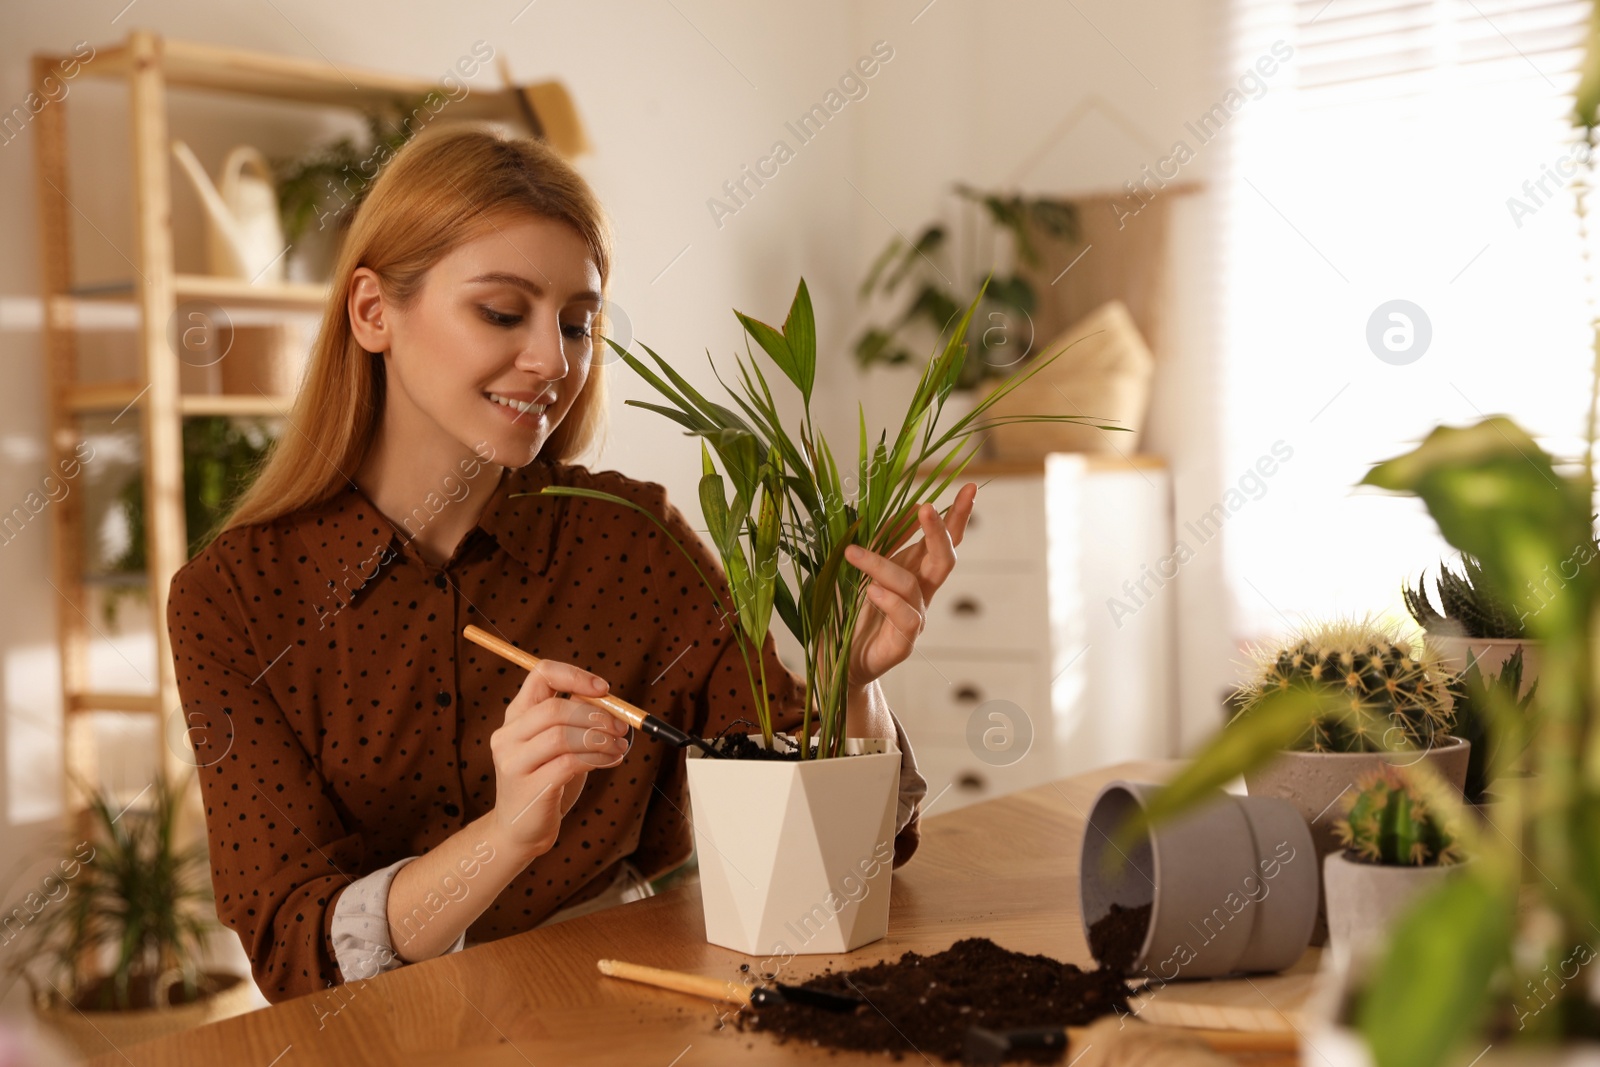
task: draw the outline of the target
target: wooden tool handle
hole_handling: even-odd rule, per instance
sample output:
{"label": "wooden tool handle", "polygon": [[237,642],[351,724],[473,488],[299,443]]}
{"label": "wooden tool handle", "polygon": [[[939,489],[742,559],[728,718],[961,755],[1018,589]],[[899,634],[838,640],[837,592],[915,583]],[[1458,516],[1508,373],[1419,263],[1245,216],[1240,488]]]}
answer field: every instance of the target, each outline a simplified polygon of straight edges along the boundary
{"label": "wooden tool handle", "polygon": [[603,959],[598,961],[598,967],[603,974],[692,995],[743,1005],[749,1004],[750,988],[734,982],[704,976],[671,971],[617,960]]}
{"label": "wooden tool handle", "polygon": [[[539,657],[525,651],[469,623],[464,630],[464,636],[475,643],[530,671],[535,670],[542,661]],[[647,713],[626,701],[612,695],[596,696],[574,693],[573,698],[597,707],[636,728],[642,728]]]}

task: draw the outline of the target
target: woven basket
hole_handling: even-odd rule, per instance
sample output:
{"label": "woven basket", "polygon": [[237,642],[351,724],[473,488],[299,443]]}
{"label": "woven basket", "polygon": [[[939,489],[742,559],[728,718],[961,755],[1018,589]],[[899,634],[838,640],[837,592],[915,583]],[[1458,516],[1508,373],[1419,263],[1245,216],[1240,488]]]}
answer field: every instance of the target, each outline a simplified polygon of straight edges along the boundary
{"label": "woven basket", "polygon": [[109,1052],[124,1050],[133,1045],[250,1011],[255,1004],[253,986],[238,975],[205,971],[205,976],[218,990],[192,1003],[173,1007],[124,1011],[81,1011],[57,997],[35,1002],[34,1012],[41,1025],[55,1035],[81,1060]]}

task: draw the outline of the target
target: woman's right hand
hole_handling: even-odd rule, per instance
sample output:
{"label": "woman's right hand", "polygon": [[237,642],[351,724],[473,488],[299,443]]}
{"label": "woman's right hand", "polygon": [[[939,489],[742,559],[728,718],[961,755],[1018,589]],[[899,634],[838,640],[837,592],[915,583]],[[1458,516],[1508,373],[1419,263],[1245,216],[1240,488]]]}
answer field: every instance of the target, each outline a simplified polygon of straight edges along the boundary
{"label": "woman's right hand", "polygon": [[608,713],[564,694],[604,695],[609,685],[601,678],[568,663],[543,659],[507,707],[503,725],[490,736],[496,775],[496,797],[492,820],[502,842],[527,861],[549,851],[556,842],[562,818],[576,801],[590,771],[617,765],[628,752],[627,725]]}

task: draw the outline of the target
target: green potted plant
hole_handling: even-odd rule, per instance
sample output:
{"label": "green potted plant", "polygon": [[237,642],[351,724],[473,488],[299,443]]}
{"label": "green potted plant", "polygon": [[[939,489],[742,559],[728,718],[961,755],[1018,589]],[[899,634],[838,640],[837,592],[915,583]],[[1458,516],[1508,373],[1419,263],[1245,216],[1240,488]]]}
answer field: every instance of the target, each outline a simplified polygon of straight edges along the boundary
{"label": "green potted plant", "polygon": [[1329,854],[1322,864],[1331,952],[1352,955],[1379,945],[1391,925],[1413,899],[1456,871],[1463,858],[1454,813],[1461,809],[1439,796],[1445,785],[1421,766],[1399,767],[1384,765],[1365,772],[1342,802],[1343,812],[1333,826],[1342,849]]}
{"label": "green potted plant", "polygon": [[119,809],[103,791],[89,794],[90,839],[67,852],[13,944],[6,966],[12,981],[24,980],[31,991],[36,1018],[86,1058],[249,1010],[255,1001],[253,987],[239,976],[203,970],[200,960],[205,937],[215,926],[205,842],[179,847],[176,833],[183,788],[159,777],[147,791],[148,806]]}
{"label": "green potted plant", "polygon": [[324,282],[348,227],[380,170],[438,109],[428,107],[429,100],[443,98],[432,94],[414,99],[395,98],[364,113],[366,135],[364,144],[347,135],[308,149],[298,156],[273,159],[272,164],[283,233],[289,244],[286,266],[292,277],[314,282]]}
{"label": "green potted plant", "polygon": [[[1403,585],[1401,593],[1410,615],[1425,631],[1427,641],[1436,648],[1443,666],[1458,675],[1474,663],[1487,671],[1497,671],[1512,654],[1522,652],[1525,673],[1530,681],[1537,680],[1539,664],[1538,644],[1526,634],[1525,613],[1516,609],[1489,588],[1480,562],[1469,555],[1463,555],[1459,575],[1446,563],[1441,563],[1434,588],[1440,605],[1436,610],[1428,592],[1426,573],[1416,586]],[[1594,558],[1593,543],[1579,547],[1588,553],[1584,563]]]}
{"label": "green potted plant", "polygon": [[[1037,296],[1030,281],[1016,272],[978,284],[978,279],[998,268],[990,248],[990,262],[978,262],[976,233],[963,232],[956,241],[943,223],[931,223],[909,242],[897,236],[876,257],[859,289],[860,298],[895,297],[910,289],[902,309],[889,322],[864,329],[853,346],[860,367],[912,364],[919,358],[905,336],[916,330],[941,337],[959,317],[968,336],[964,338],[978,358],[963,362],[954,389],[974,390],[990,378],[1005,378],[1018,365],[1031,337],[1020,343],[1015,329],[991,329],[997,320],[1010,326],[1030,318],[1037,306]],[[957,196],[980,207],[999,233],[1008,235],[1020,264],[1036,267],[1043,261],[1035,239],[1064,242],[1076,239],[1078,231],[1077,207],[1068,200],[978,190],[960,183],[954,187]],[[960,263],[951,250],[956,244],[965,252]],[[962,308],[974,305],[963,318]]]}
{"label": "green potted plant", "polygon": [[1274,758],[1244,775],[1251,795],[1277,796],[1294,803],[1311,826],[1320,859],[1336,848],[1332,806],[1364,774],[1381,764],[1422,759],[1434,764],[1459,792],[1464,783],[1471,745],[1450,733],[1454,720],[1445,677],[1426,645],[1409,639],[1394,626],[1370,619],[1355,621],[1326,621],[1305,625],[1281,641],[1254,649],[1254,666],[1234,695],[1235,714],[1230,729],[1248,725],[1269,696],[1294,689],[1327,696],[1335,705],[1331,711],[1311,716]]}
{"label": "green potted plant", "polygon": [[1492,801],[1487,772],[1493,763],[1494,747],[1499,739],[1490,732],[1491,701],[1502,707],[1514,708],[1517,714],[1527,717],[1533,716],[1538,684],[1535,680],[1524,689],[1522,652],[1520,648],[1502,663],[1498,672],[1487,676],[1477,662],[1469,663],[1466,670],[1453,676],[1448,685],[1456,718],[1454,733],[1472,745],[1463,792],[1464,800],[1484,815]]}
{"label": "green potted plant", "polygon": [[[1600,746],[1600,582],[1585,569],[1528,619],[1529,632],[1546,650],[1537,701],[1520,708],[1503,686],[1482,686],[1481,695],[1490,743],[1487,782],[1498,799],[1490,833],[1470,819],[1455,819],[1461,846],[1474,860],[1456,876],[1418,895],[1396,920],[1366,966],[1333,970],[1309,1042],[1334,1063],[1432,1067],[1456,1056],[1463,1065],[1482,1053],[1481,1065],[1514,1062],[1522,1041],[1557,1045],[1548,1062],[1581,1048],[1592,1058],[1600,1035],[1600,1008],[1593,1002],[1586,970],[1600,923],[1600,775],[1594,754]],[[1538,577],[1589,536],[1593,481],[1588,468],[1565,474],[1535,440],[1513,422],[1496,416],[1466,428],[1437,427],[1416,450],[1373,467],[1363,484],[1420,497],[1451,546],[1480,560],[1488,587],[1519,611],[1534,607]],[[1197,804],[1207,791],[1270,760],[1283,741],[1301,735],[1311,717],[1349,713],[1327,693],[1288,688],[1263,700],[1247,727],[1223,730],[1150,804],[1147,818],[1157,823]],[[1448,811],[1457,802],[1449,789],[1434,798]]]}
{"label": "green potted plant", "polygon": [[[250,484],[277,437],[263,419],[238,419],[227,416],[198,416],[183,420],[184,506],[189,559],[198,554],[209,542],[239,496]],[[109,576],[143,576],[146,566],[145,481],[142,473],[136,473],[120,488],[116,505],[124,518],[128,540],[107,566]],[[103,606],[105,621],[110,625],[123,596],[144,596],[148,588],[143,582],[111,584]]]}
{"label": "green potted plant", "polygon": [[[654,368],[611,341],[617,355],[668,402],[627,402],[659,413],[701,439],[700,503],[733,603],[725,604],[713,579],[695,567],[731,626],[748,673],[756,731],[750,735],[729,734],[715,742],[733,759],[688,758],[688,775],[708,940],[751,954],[845,951],[884,936],[899,763],[891,742],[845,735],[849,654],[856,630],[870,604],[866,574],[844,562],[851,543],[888,555],[916,532],[918,507],[939,497],[962,473],[981,442],[968,441],[988,426],[983,402],[944,428],[940,415],[965,366],[967,329],[981,291],[924,370],[898,429],[871,433],[858,407],[858,457],[844,472],[811,417],[818,337],[809,293],[802,279],[781,329],[735,311],[747,335],[799,393],[799,422],[786,421],[757,358],[736,359],[739,388],[727,390],[737,410],[706,398],[666,360],[645,346]],[[797,731],[777,730],[760,655],[774,613],[804,649],[804,702]],[[693,558],[653,514],[632,501],[596,490],[551,486],[542,493],[606,500],[645,513],[693,563]],[[1041,358],[995,390],[1000,396],[1061,353]],[[802,947],[795,947],[794,923],[815,918]]]}

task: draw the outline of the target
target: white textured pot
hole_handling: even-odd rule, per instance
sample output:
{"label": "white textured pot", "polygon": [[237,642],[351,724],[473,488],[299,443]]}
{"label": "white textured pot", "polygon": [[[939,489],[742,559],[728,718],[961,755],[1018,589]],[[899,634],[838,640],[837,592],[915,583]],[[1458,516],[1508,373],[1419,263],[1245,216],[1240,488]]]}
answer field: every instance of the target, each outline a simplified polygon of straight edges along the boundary
{"label": "white textured pot", "polygon": [[887,931],[900,755],[892,739],[849,739],[844,757],[804,761],[718,760],[690,749],[687,770],[707,941],[758,957],[845,952],[884,937]]}
{"label": "white textured pot", "polygon": [[1470,742],[1449,735],[1439,743],[1421,752],[1327,753],[1288,751],[1280,752],[1269,765],[1245,775],[1249,795],[1276,796],[1293,803],[1310,826],[1320,860],[1339,848],[1332,826],[1341,813],[1334,802],[1350,790],[1361,775],[1384,764],[1404,766],[1420,761],[1430,764],[1459,794],[1463,788],[1470,755]]}
{"label": "white textured pot", "polygon": [[[1321,1067],[1376,1067],[1377,1061],[1368,1043],[1352,1022],[1357,977],[1365,961],[1336,963],[1328,953],[1317,976],[1314,991],[1307,1004],[1300,1033],[1300,1062]],[[1472,1047],[1476,1042],[1462,1045],[1447,1062],[1447,1067],[1593,1067],[1600,1062],[1600,1043],[1574,1042],[1551,1046],[1531,1046],[1497,1041],[1485,1049]]]}
{"label": "white textured pot", "polygon": [[[1251,796],[1274,796],[1290,801],[1310,826],[1319,868],[1326,856],[1342,850],[1333,829],[1342,812],[1336,802],[1354,787],[1358,777],[1383,764],[1404,766],[1421,760],[1430,764],[1459,795],[1464,788],[1471,747],[1468,741],[1448,735],[1441,743],[1421,752],[1329,753],[1282,751],[1266,766],[1245,775],[1247,790]],[[1327,939],[1326,897],[1319,906],[1312,944],[1323,945]]]}
{"label": "white textured pot", "polygon": [[1417,896],[1432,889],[1465,867],[1465,863],[1442,866],[1386,865],[1353,859],[1347,850],[1328,854],[1324,861],[1323,874],[1329,932],[1328,945],[1330,952],[1342,959],[1349,959],[1375,949],[1381,944],[1396,920]]}
{"label": "white textured pot", "polygon": [[1504,663],[1520,648],[1523,654],[1522,688],[1524,692],[1538,677],[1541,664],[1542,642],[1524,639],[1494,639],[1428,634],[1424,640],[1437,651],[1441,665],[1453,674],[1465,671],[1470,663],[1475,663],[1486,679],[1498,675]]}

